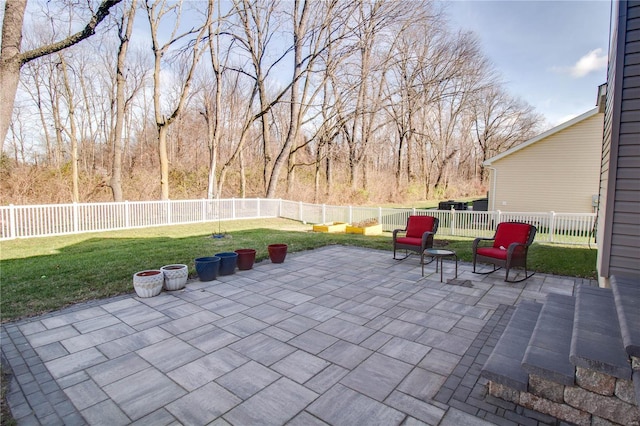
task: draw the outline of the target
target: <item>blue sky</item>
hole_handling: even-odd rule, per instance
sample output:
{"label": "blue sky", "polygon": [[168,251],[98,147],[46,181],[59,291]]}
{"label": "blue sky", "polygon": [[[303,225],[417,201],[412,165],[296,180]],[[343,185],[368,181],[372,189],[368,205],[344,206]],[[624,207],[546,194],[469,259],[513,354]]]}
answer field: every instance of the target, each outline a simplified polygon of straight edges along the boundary
{"label": "blue sky", "polygon": [[536,108],[546,119],[549,125],[556,125],[585,112],[595,107],[598,85],[606,82],[606,76],[611,2],[605,0],[583,1],[447,1],[446,6],[452,28],[456,28],[473,31],[479,38],[484,52],[502,76],[510,93],[521,98]]}

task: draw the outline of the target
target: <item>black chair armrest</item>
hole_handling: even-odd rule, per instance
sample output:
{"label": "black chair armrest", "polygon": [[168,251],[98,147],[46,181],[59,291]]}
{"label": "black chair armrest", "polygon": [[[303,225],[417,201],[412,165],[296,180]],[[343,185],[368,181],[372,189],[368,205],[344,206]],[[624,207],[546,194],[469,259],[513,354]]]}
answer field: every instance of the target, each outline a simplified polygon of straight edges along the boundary
{"label": "black chair armrest", "polygon": [[428,232],[424,232],[422,236],[422,247],[427,248],[428,248],[427,244],[429,241],[433,241],[435,233],[434,232],[426,231]]}
{"label": "black chair armrest", "polygon": [[522,246],[524,249],[522,253],[525,255],[528,249],[528,245],[524,243],[520,243],[514,242],[515,243],[511,243],[507,249],[508,251],[507,257],[511,257],[515,251],[517,247]]}
{"label": "black chair armrest", "polygon": [[473,244],[473,251],[475,252],[477,248],[482,241],[493,241],[496,239],[494,238],[482,237],[478,237],[474,239]]}
{"label": "black chair armrest", "polygon": [[393,231],[393,240],[395,240],[397,236],[398,233],[405,233],[406,231],[406,229],[396,229],[394,230]]}

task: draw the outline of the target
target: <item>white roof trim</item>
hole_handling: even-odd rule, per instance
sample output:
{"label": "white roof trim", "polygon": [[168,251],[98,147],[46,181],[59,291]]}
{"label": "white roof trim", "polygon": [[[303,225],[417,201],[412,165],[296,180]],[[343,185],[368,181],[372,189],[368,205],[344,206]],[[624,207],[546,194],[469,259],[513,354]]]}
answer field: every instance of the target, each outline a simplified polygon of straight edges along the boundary
{"label": "white roof trim", "polygon": [[578,123],[599,113],[599,108],[597,107],[553,128],[535,137],[509,149],[483,162],[483,166],[489,166],[494,162],[514,153],[537,142]]}

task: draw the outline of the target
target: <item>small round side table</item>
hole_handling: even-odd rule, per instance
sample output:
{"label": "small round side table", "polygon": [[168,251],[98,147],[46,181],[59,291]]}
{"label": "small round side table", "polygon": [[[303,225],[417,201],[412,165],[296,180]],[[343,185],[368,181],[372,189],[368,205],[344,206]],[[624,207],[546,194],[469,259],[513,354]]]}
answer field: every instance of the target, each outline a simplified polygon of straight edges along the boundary
{"label": "small round side table", "polygon": [[[424,255],[430,257],[435,258],[436,266],[436,274],[440,268],[440,281],[443,282],[443,258],[452,258],[455,262],[455,275],[454,279],[457,278],[458,272],[458,258],[456,252],[451,250],[437,249],[432,248],[428,248],[424,250]],[[422,265],[422,276],[424,276],[424,262]],[[440,263],[440,265],[437,264]]]}

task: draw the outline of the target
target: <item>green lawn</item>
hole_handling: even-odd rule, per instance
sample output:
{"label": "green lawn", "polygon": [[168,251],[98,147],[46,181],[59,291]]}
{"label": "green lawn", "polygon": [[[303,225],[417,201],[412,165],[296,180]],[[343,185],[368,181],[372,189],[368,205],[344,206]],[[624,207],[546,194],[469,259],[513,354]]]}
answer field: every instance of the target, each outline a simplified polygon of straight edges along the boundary
{"label": "green lawn", "polygon": [[[220,224],[202,224],[149,228],[145,229],[4,241],[0,243],[0,306],[2,322],[35,315],[86,300],[103,298],[133,291],[132,276],[136,271],[158,268],[169,263],[184,263],[190,266],[190,273],[194,275],[193,258],[241,248],[253,248],[257,250],[257,261],[267,258],[267,245],[273,243],[287,243],[291,252],[311,249],[331,244],[353,245],[391,251],[391,233],[386,233],[381,236],[366,236],[316,233],[310,232],[312,226],[282,219],[227,221]],[[530,268],[539,272],[590,278],[595,278],[596,251],[592,249],[541,244],[534,244],[530,251]],[[437,244],[455,250],[463,261],[471,261],[471,239],[447,237],[445,241],[436,237]],[[214,239],[210,235],[222,231],[226,238]]]}

